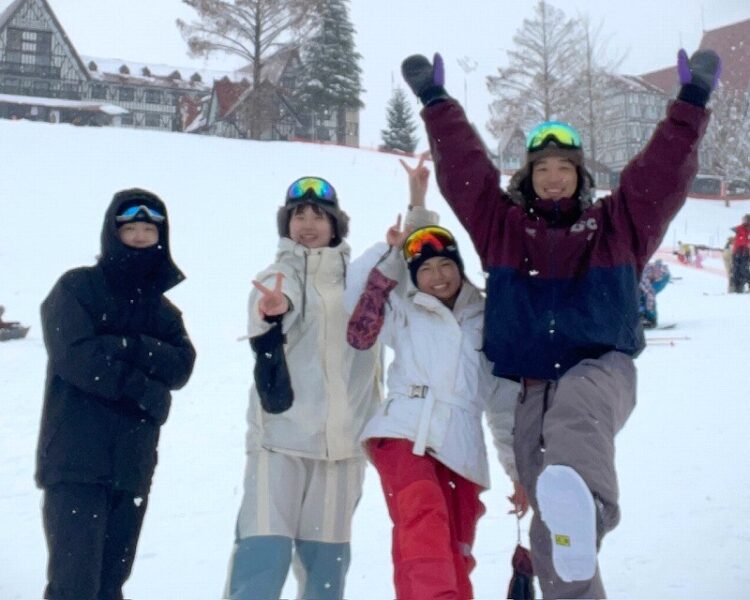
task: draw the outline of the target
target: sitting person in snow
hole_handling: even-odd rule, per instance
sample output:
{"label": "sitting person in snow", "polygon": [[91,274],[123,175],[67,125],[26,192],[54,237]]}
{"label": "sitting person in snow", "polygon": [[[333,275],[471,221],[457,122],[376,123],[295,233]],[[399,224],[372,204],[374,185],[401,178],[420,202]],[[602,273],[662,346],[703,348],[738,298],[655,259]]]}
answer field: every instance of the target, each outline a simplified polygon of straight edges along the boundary
{"label": "sitting person in snow", "polygon": [[2,315],[4,314],[5,308],[0,305],[0,341],[5,341],[15,339],[24,338],[30,327],[24,327],[17,321],[2,321]]}
{"label": "sitting person in snow", "polygon": [[[482,428],[482,414],[485,409],[502,465],[514,483],[513,512],[522,515],[529,505],[518,481],[512,447],[513,410],[520,387],[516,383],[492,376],[490,361],[480,352],[484,297],[466,277],[455,239],[449,231],[433,224],[410,231],[415,224],[437,222],[437,215],[423,208],[428,172],[423,165],[424,156],[414,171],[403,163],[410,175],[411,203],[404,231],[400,231],[400,218],[386,233],[386,244],[379,243],[352,264],[352,280],[361,281],[360,273],[369,273],[364,289],[350,285],[345,296],[349,304],[357,303],[348,324],[348,342],[360,351],[372,347],[378,339],[393,349],[395,357],[388,371],[388,397],[366,427],[361,437],[379,474],[393,526],[392,547],[396,599],[474,598],[469,575],[476,562],[471,553],[477,522],[485,510],[478,495],[489,486],[489,470]],[[407,275],[414,287],[405,292]]]}
{"label": "sitting person in snow", "polygon": [[457,101],[446,93],[444,65],[439,53],[432,62],[420,55],[408,57],[401,66],[405,79],[424,106],[423,115],[441,192],[469,233],[488,275],[483,348],[497,376],[519,378],[524,386],[515,412],[515,464],[534,511],[530,533],[533,565],[545,598],[605,598],[605,592],[598,566],[598,553],[603,537],[616,526],[620,518],[618,485],[614,459],[616,437],[635,406],[636,374],[634,359],[645,346],[644,334],[638,313],[637,291],[643,268],[661,243],[671,221],[683,205],[698,167],[698,149],[710,117],[706,104],[719,79],[721,60],[714,51],[698,50],[690,59],[681,49],[676,68],[682,88],[645,147],[622,171],[619,186],[607,197],[596,200],[591,190],[593,179],[584,166],[583,144],[577,131],[563,122],[544,122],[532,130],[527,139],[526,164],[514,174],[506,191],[499,186],[499,175],[480,138]]}
{"label": "sitting person in snow", "polygon": [[664,289],[671,279],[671,275],[668,267],[662,260],[658,259],[655,261],[647,264],[644,270],[640,281],[639,290],[639,310],[644,328],[652,328],[656,327],[658,323],[656,301],[656,295]]}
{"label": "sitting person in snow", "polygon": [[0,329],[11,329],[20,327],[20,323],[16,321],[3,321],[2,317],[5,311],[5,307],[0,304]]}

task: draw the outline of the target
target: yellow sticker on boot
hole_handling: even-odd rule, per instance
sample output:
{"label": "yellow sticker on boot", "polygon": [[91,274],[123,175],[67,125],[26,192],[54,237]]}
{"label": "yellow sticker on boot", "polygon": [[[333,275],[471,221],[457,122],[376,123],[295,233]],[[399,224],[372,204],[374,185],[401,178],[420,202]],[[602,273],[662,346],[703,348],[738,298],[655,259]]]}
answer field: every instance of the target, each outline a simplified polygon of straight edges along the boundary
{"label": "yellow sticker on boot", "polygon": [[570,546],[570,540],[569,536],[560,534],[555,534],[554,539],[555,537],[555,542],[557,545],[564,546]]}

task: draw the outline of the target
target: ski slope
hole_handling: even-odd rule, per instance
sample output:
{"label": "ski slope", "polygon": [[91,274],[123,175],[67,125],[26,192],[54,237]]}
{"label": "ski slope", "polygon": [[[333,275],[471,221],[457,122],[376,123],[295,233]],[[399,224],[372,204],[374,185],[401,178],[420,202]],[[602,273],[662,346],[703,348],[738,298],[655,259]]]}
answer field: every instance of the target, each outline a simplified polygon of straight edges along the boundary
{"label": "ski slope", "polygon": [[[173,256],[189,278],[169,294],[183,313],[199,357],[188,387],[175,394],[172,415],[162,431],[160,458],[133,573],[124,592],[137,600],[207,600],[221,597],[242,489],[246,403],[252,368],[248,343],[235,340],[244,333],[246,302],[252,276],[273,259],[277,240],[275,216],[288,184],[299,175],[316,174],[331,179],[352,222],[350,241],[355,255],[380,238],[407,203],[407,179],[394,156],[357,150],[287,143],[259,143],[195,136],[0,120],[0,302],[6,306],[6,318],[32,325],[26,341],[0,343],[0,596],[5,600],[39,598],[43,589],[46,555],[40,515],[41,492],[33,484],[34,454],[41,406],[46,357],[40,333],[39,305],[55,281],[69,267],[92,263],[98,251],[102,216],[114,191],[129,186],[146,187],[161,195],[170,209]],[[750,296],[727,295],[720,259],[708,257],[703,270],[674,264],[672,274],[681,278],[658,296],[661,321],[677,321],[678,328],[649,335],[687,338],[648,347],[639,358],[639,405],[618,439],[623,521],[605,540],[601,554],[602,571],[610,598],[742,598],[750,588],[750,477],[745,440],[750,414],[748,396]],[[369,468],[363,497],[355,517],[347,597],[353,600],[392,599],[389,522],[376,473]],[[516,536],[515,520],[506,514],[510,484],[492,461],[493,488],[482,496],[488,512],[479,524],[473,580],[477,599],[504,598]],[[750,205],[741,201],[728,208],[717,202],[691,200],[676,218],[665,240],[664,258],[677,240],[720,247]],[[432,184],[427,204],[443,214],[443,224],[457,233],[469,276],[481,281],[480,267],[468,240]],[[296,587],[290,578],[284,597],[295,597]]]}

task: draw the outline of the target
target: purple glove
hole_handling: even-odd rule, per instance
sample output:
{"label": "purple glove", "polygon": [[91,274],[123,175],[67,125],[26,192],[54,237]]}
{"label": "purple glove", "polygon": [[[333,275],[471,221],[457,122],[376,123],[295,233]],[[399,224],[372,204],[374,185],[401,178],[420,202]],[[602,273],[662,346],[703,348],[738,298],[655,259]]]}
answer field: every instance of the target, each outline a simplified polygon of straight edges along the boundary
{"label": "purple glove", "polygon": [[434,53],[433,64],[425,57],[421,55],[413,55],[404,60],[402,64],[402,75],[409,86],[426,107],[449,97],[444,88],[445,75],[443,59],[439,53]]}
{"label": "purple glove", "polygon": [[723,63],[717,53],[712,50],[698,50],[688,59],[685,49],[679,49],[677,67],[680,82],[683,87],[678,98],[699,106],[705,106],[711,93],[717,87]]}

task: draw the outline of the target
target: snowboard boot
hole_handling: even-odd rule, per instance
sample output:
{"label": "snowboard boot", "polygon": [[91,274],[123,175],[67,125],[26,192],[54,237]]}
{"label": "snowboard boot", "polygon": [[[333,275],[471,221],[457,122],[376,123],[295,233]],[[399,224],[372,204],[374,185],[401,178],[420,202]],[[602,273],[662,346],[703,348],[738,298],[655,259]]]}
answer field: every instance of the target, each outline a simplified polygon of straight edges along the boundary
{"label": "snowboard boot", "polygon": [[551,465],[546,467],[537,480],[536,493],[541,518],[549,530],[551,539],[553,566],[561,580],[567,582],[588,580],[595,576],[597,565],[597,517],[594,499],[585,482],[575,470],[565,465]]}

